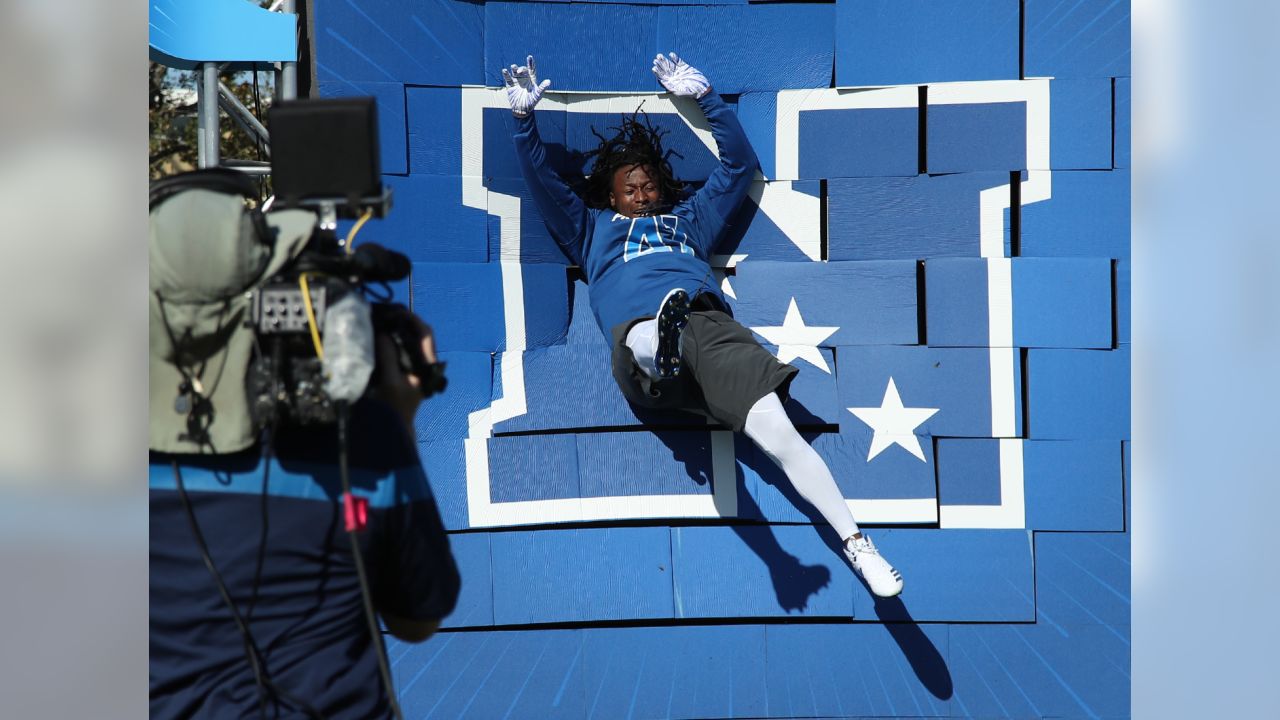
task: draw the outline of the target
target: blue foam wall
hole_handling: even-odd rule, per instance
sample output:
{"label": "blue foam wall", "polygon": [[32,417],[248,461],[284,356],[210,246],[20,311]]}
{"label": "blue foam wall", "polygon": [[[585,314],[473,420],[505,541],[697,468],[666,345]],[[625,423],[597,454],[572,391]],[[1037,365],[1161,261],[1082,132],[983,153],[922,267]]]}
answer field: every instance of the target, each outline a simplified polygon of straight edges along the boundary
{"label": "blue foam wall", "polygon": [[1027,0],[1025,23],[1025,71],[1027,76],[1080,77],[1129,77],[1131,55],[1129,42],[1131,31],[1130,4],[1129,0],[1083,0],[1071,4],[1051,0]]}
{"label": "blue foam wall", "polygon": [[944,8],[925,0],[838,0],[836,19],[837,34],[836,85],[843,86],[915,84],[969,80],[1017,79],[1018,75],[1019,27],[1019,4],[1014,0],[983,0],[965,3],[963,8]]}
{"label": "blue foam wall", "polygon": [[921,259],[933,257],[979,257],[981,233],[979,199],[980,191],[1009,185],[1009,174],[1000,171],[901,178],[832,179],[828,183],[828,224],[829,260]]}
{"label": "blue foam wall", "polygon": [[396,82],[419,85],[457,85],[483,82],[483,4],[457,0],[382,0],[371,2],[340,1],[315,3],[314,32],[316,67],[321,82]]}
{"label": "blue foam wall", "polygon": [[[426,401],[414,422],[420,455],[464,580],[458,606],[434,638],[417,646],[390,640],[388,651],[407,718],[1126,717],[1130,634],[1129,443],[1131,97],[1128,2],[857,0],[749,3],[744,0],[336,1],[315,8],[315,76],[321,95],[377,97],[382,169],[395,198],[390,216],[366,224],[359,237],[408,254],[413,274],[390,290],[432,323],[449,376],[449,390]],[[906,578],[901,598],[876,601],[847,565],[833,530],[762,450],[695,414],[638,410],[624,399],[610,371],[611,342],[594,322],[588,287],[550,236],[520,172],[498,70],[533,53],[552,91],[535,116],[551,163],[569,178],[585,173],[596,138],[619,118],[585,110],[588,94],[627,93],[621,104],[651,107],[662,89],[650,71],[653,55],[674,50],[704,72],[741,120],[762,167],[713,257],[713,280],[765,350],[799,367],[786,408],[863,529]],[[675,173],[696,189],[716,165],[695,109],[691,127],[672,113],[649,115],[665,131]],[[793,302],[803,326],[831,331],[793,346],[772,340]],[[918,424],[891,432],[867,419],[893,410],[889,381]]]}

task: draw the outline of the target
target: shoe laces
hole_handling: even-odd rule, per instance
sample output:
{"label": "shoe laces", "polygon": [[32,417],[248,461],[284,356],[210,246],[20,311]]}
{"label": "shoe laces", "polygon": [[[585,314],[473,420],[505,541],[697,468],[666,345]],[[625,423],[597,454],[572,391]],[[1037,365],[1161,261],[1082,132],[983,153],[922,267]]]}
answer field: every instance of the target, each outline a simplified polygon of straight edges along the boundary
{"label": "shoe laces", "polygon": [[851,551],[855,553],[863,553],[867,554],[878,555],[878,551],[873,542],[867,536],[860,539],[851,538],[849,544]]}

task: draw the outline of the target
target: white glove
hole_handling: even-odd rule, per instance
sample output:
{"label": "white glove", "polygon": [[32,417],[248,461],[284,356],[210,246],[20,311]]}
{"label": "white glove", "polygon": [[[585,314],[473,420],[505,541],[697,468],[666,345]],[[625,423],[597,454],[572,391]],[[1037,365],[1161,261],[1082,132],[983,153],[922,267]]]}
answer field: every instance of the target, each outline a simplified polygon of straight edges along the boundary
{"label": "white glove", "polygon": [[505,68],[501,70],[508,99],[513,114],[517,117],[525,117],[530,113],[541,98],[544,90],[552,84],[548,78],[539,85],[536,74],[536,67],[533,56],[529,55],[527,59],[527,65],[518,67],[512,63],[509,70]]}
{"label": "white glove", "polygon": [[672,52],[667,59],[660,54],[655,57],[652,70],[661,84],[670,92],[677,96],[691,96],[699,98],[705,95],[711,89],[709,82],[703,73],[689,65]]}

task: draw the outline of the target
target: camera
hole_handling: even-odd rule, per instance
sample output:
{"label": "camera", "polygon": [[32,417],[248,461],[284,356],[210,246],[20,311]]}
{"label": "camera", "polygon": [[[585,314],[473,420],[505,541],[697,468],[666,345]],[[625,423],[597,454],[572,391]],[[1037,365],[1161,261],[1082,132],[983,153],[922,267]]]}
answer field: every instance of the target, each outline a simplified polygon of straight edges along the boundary
{"label": "camera", "polygon": [[[372,243],[354,244],[355,234],[369,218],[385,216],[391,209],[391,191],[381,182],[374,98],[293,100],[279,103],[269,112],[274,198],[270,214],[254,204],[261,199],[257,184],[246,175],[229,168],[204,169],[155,181],[150,191],[151,239],[152,394],[172,409],[165,413],[158,404],[151,414],[152,448],[172,452],[227,452],[245,448],[265,428],[283,423],[308,425],[334,422],[341,406],[353,403],[389,368],[376,368],[378,335],[391,339],[400,371],[418,376],[420,393],[427,396],[445,389],[444,363],[429,363],[423,354],[420,327],[407,307],[393,302],[389,283],[404,279],[411,269],[407,256]],[[338,218],[359,218],[344,239],[338,236]]]}
{"label": "camera", "polygon": [[[372,243],[353,245],[354,232],[370,217],[384,217],[391,207],[390,190],[381,184],[376,126],[376,107],[371,98],[289,101],[272,108],[270,119],[273,148],[273,179],[278,205],[313,209],[320,215],[315,231],[301,253],[288,267],[254,290],[248,321],[256,336],[257,350],[246,380],[251,418],[258,429],[280,421],[309,424],[334,422],[336,402],[357,400],[369,383],[377,383],[383,371],[376,363],[376,337],[385,335],[394,343],[399,371],[418,376],[423,397],[445,390],[446,382],[443,362],[428,362],[423,353],[421,335],[408,307],[391,301],[388,283],[407,278],[411,268],[407,256]],[[336,218],[360,218],[345,241],[337,239]]]}

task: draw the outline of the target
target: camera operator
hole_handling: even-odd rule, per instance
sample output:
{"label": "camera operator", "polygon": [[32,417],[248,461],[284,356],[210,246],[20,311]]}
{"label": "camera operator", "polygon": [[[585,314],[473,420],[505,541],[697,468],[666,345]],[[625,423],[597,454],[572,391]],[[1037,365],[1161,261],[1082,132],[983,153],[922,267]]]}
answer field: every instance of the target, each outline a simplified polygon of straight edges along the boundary
{"label": "camera operator", "polygon": [[[260,214],[235,194],[192,188],[153,204],[151,214],[150,693],[152,718],[279,717],[378,718],[398,715],[380,637],[371,631],[362,584],[388,633],[407,642],[424,642],[454,606],[460,583],[443,526],[416,452],[412,422],[423,396],[424,379],[402,369],[397,343],[385,335],[376,335],[377,370],[368,391],[342,414],[345,424],[273,422],[260,430],[251,419],[246,391],[249,359],[264,352],[247,324],[250,292],[298,257],[314,230],[316,216],[300,209]],[[431,329],[410,313],[425,361],[435,363]]]}

